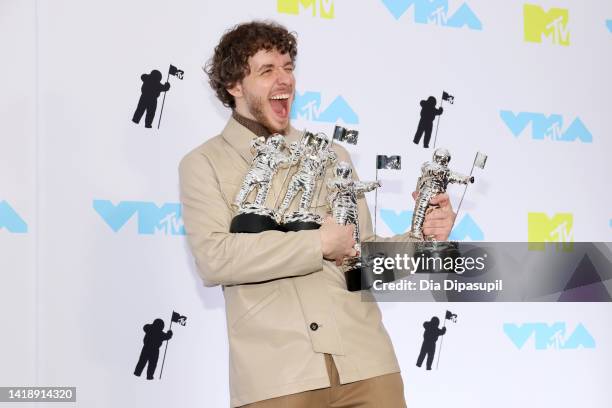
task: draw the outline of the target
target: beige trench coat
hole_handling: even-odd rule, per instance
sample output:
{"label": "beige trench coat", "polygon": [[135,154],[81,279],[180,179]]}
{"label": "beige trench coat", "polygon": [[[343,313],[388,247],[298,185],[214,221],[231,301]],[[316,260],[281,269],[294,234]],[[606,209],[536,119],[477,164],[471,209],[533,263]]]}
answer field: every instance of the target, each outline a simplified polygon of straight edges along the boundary
{"label": "beige trench coat", "polygon": [[[180,163],[180,184],[184,223],[188,241],[205,286],[223,285],[230,356],[229,363],[231,407],[280,396],[330,386],[323,353],[332,354],[342,384],[400,371],[392,344],[382,322],[377,303],[362,301],[361,292],[347,292],[344,277],[335,264],[322,258],[319,230],[292,232],[268,231],[256,234],[228,233],[234,212],[231,205],[251,164],[250,142],[256,135],[231,118],[222,132],[187,154]],[[370,215],[365,198],[360,198],[358,204],[362,242],[373,239]],[[266,206],[273,207],[284,177],[282,169],[273,181]],[[316,199],[316,213],[326,214],[326,187]],[[351,163],[348,153],[341,145],[333,144],[339,159]],[[299,140],[301,134],[293,128],[286,137],[287,143]],[[409,239],[405,234],[385,239],[404,241]],[[333,169],[331,165],[325,179],[332,177]],[[289,210],[294,210],[299,201],[297,197]]]}

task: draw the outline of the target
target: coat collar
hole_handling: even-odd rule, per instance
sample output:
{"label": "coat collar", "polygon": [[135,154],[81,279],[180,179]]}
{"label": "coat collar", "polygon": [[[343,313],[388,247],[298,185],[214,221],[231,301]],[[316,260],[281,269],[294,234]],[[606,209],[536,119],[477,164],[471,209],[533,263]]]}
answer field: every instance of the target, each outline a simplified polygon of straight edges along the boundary
{"label": "coat collar", "polygon": [[[239,123],[231,116],[221,134],[225,141],[232,146],[249,165],[251,163],[253,156],[250,150],[251,141],[258,137],[254,133],[244,126]],[[302,133],[291,127],[285,138],[287,145],[295,141],[300,140]]]}
{"label": "coat collar", "polygon": [[234,109],[232,112],[232,117],[240,124],[248,129],[252,132],[257,136],[269,137],[270,131],[263,125],[255,120],[245,117],[240,114]]}

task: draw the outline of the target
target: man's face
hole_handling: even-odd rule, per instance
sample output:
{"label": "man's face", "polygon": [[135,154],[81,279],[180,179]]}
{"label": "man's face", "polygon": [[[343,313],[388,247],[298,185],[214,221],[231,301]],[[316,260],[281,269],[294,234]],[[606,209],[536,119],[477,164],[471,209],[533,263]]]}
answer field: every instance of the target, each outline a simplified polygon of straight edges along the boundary
{"label": "man's face", "polygon": [[256,120],[272,132],[284,134],[288,131],[290,122],[289,117],[291,106],[294,98],[295,86],[295,79],[293,73],[294,67],[289,54],[282,54],[275,50],[269,51],[261,50],[248,59],[250,73],[240,82],[228,90],[235,98],[237,112],[245,117]]}

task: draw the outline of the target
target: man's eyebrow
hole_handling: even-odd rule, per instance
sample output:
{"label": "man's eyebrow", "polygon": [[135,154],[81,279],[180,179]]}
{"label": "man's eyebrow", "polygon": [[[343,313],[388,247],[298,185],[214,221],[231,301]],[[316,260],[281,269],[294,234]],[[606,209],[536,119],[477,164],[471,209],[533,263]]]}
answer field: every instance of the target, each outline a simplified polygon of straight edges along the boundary
{"label": "man's eyebrow", "polygon": [[260,72],[264,70],[264,69],[273,68],[273,64],[265,64],[263,65],[256,71]]}

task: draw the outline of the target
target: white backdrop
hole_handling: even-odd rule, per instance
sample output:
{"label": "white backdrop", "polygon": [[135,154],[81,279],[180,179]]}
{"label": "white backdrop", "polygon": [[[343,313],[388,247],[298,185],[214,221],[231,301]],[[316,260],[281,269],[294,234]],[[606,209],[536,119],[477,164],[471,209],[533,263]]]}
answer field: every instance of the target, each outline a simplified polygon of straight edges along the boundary
{"label": "white backdrop", "polygon": [[[381,173],[383,186],[378,195],[378,231],[381,236],[405,230],[414,204],[410,196],[422,162],[430,159],[431,151],[411,143],[419,120],[419,101],[446,91],[455,96],[455,104],[444,103],[437,143],[453,152],[452,169],[468,174],[477,150],[490,156],[485,170],[475,169],[476,184],[468,189],[454,237],[461,240],[527,241],[531,229],[548,240],[611,241],[612,223],[610,184],[612,65],[612,2],[594,0],[468,1],[438,0],[430,10],[426,0],[372,0],[148,1],[6,0],[0,1],[0,44],[3,55],[0,148],[0,299],[2,328],[0,386],[35,385],[76,386],[81,407],[142,406],[227,407],[228,403],[226,330],[221,289],[203,287],[180,229],[177,166],[184,153],[221,131],[229,115],[208,87],[202,68],[225,29],[251,19],[275,19],[298,33],[297,92],[321,94],[313,115],[295,105],[294,127],[331,133],[336,120],[322,121],[336,97],[341,96],[358,119],[359,145],[348,147],[362,180],[375,178],[375,154],[402,154],[403,170]],[[489,304],[387,303],[380,305],[400,362],[409,406],[541,406],[570,407],[587,402],[593,407],[609,407],[612,351],[611,303]],[[162,317],[167,330],[172,309],[188,317],[186,327],[173,324],[162,379],[158,380],[163,346],[154,382],[132,374],[142,346],[143,325]],[[130,121],[140,95],[141,75],[157,68],[165,78],[170,63],[185,71],[184,80],[171,76],[159,130],[160,97],[152,130]],[[435,315],[442,318],[447,309],[459,315],[457,323],[449,323],[438,370],[427,372],[414,366],[422,339],[422,323]],[[565,323],[566,331],[550,334],[550,347],[537,349],[535,332],[520,349],[504,330],[504,324]],[[552,121],[543,126],[547,136],[539,139],[538,118],[562,115],[562,135],[577,117],[586,129],[573,142],[559,139]],[[525,41],[524,28],[544,27],[561,15],[560,43],[544,36],[541,43]],[[594,347],[562,347],[580,323],[594,340]],[[536,22],[523,16],[526,2],[554,12]],[[547,225],[528,224],[529,212],[561,217]],[[515,136],[501,113],[508,110],[524,130]],[[456,208],[463,189],[452,185],[448,190]],[[279,11],[280,4],[297,6],[297,15]],[[468,26],[454,28],[469,11],[473,15]],[[321,18],[322,11],[333,3],[333,18]],[[438,5],[449,19],[433,18]],[[166,203],[168,212],[154,211]],[[567,29],[570,44],[562,44]],[[174,213],[169,224],[162,217]],[[536,117],[535,128],[526,121]],[[374,196],[367,197],[373,210]]]}

